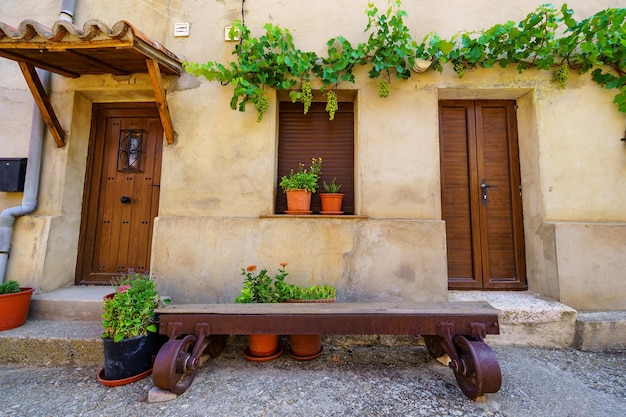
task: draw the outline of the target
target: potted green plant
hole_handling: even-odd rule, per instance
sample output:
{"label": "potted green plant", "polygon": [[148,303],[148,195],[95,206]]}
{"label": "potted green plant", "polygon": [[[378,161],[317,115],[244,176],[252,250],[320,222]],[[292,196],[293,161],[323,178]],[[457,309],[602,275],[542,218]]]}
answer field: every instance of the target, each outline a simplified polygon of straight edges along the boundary
{"label": "potted green plant", "polygon": [[336,178],[334,178],[330,183],[326,183],[326,181],[323,181],[323,186],[326,193],[320,193],[321,205],[321,210],[320,214],[332,215],[335,214],[342,214],[341,207],[344,194],[338,192],[340,191],[341,185],[335,183]]}
{"label": "potted green plant", "polygon": [[[241,290],[240,295],[235,298],[235,303],[273,303],[286,302],[288,295],[288,287],[285,282],[285,278],[288,274],[285,269],[287,262],[282,262],[275,277],[270,276],[265,268],[257,272],[257,265],[251,265],[241,270],[244,277],[243,286]],[[252,334],[248,336],[248,345],[243,354],[246,359],[254,361],[268,361],[276,358],[281,355],[283,350],[279,343],[278,334]]]}
{"label": "potted green plant", "polygon": [[287,209],[284,213],[291,214],[310,214],[311,195],[316,192],[321,172],[322,158],[312,158],[309,169],[305,168],[304,164],[300,163],[297,171],[291,170],[290,174],[281,178],[280,185],[286,194],[287,200]]}
{"label": "potted green plant", "polygon": [[17,281],[12,280],[0,284],[0,331],[12,329],[21,326],[26,322],[29,310],[31,298],[34,288],[28,287],[21,287]]}
{"label": "potted green plant", "polygon": [[[300,303],[324,303],[335,302],[336,296],[336,288],[329,285],[315,285],[307,287],[302,287],[294,285],[289,285],[289,302]],[[321,335],[309,334],[289,335],[290,344],[290,348],[289,352],[291,357],[297,360],[304,361],[312,360],[320,356],[323,351],[321,340]]]}
{"label": "potted green plant", "polygon": [[131,270],[128,274],[117,278],[112,283],[115,288],[115,292],[104,297],[103,304],[102,324],[104,331],[102,335],[104,350],[104,367],[98,378],[106,385],[119,385],[137,380],[149,375],[151,369],[154,355],[158,349],[157,324],[154,315],[155,308],[163,306],[170,301],[162,299],[156,289],[154,279],[147,274],[141,274]]}

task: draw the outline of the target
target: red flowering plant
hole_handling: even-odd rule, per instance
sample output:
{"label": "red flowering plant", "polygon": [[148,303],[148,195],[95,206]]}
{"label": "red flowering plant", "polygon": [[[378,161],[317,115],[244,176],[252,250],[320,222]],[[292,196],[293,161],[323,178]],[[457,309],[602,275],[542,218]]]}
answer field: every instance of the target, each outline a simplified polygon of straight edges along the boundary
{"label": "red flowering plant", "polygon": [[288,301],[288,290],[289,284],[285,284],[285,279],[288,274],[285,269],[287,262],[281,263],[277,274],[273,277],[270,276],[265,268],[256,273],[257,267],[253,265],[241,269],[244,277],[243,287],[239,296],[235,298],[235,303],[278,303]]}
{"label": "red flowering plant", "polygon": [[141,274],[129,269],[129,274],[118,277],[112,282],[115,288],[115,292],[112,297],[106,297],[103,302],[102,324],[104,329],[103,338],[112,338],[116,343],[123,339],[146,335],[150,332],[157,332],[157,327],[154,318],[154,309],[163,306],[171,300],[162,300],[155,288],[154,279],[147,274]]}

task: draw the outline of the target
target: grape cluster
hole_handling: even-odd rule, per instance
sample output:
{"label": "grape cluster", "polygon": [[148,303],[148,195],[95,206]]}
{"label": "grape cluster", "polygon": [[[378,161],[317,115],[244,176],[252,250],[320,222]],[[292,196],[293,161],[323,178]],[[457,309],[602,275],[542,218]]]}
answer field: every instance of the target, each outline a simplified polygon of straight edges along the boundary
{"label": "grape cluster", "polygon": [[553,82],[554,82],[562,89],[566,88],[566,85],[569,73],[569,69],[567,64],[563,62],[563,64],[556,68],[553,74]]}
{"label": "grape cluster", "polygon": [[332,91],[328,91],[327,94],[327,103],[325,109],[329,114],[329,120],[334,120],[335,113],[338,109],[338,103],[337,98],[334,92]]}
{"label": "grape cluster", "polygon": [[313,97],[312,94],[312,86],[311,82],[307,81],[305,81],[302,85],[302,89],[301,100],[304,106],[304,114],[307,114],[312,102]]}
{"label": "grape cluster", "polygon": [[456,63],[454,66],[454,70],[457,74],[459,78],[463,78],[463,77],[465,74],[465,70],[466,70],[464,65],[460,63]]}
{"label": "grape cluster", "polygon": [[391,90],[391,87],[389,83],[384,79],[382,79],[379,83],[378,88],[378,92],[379,96],[384,98],[388,97],[389,94]]}
{"label": "grape cluster", "polygon": [[267,97],[263,94],[254,102],[256,108],[258,112],[257,121],[257,122],[261,122],[261,119],[262,121],[264,115],[268,108],[268,101]]}

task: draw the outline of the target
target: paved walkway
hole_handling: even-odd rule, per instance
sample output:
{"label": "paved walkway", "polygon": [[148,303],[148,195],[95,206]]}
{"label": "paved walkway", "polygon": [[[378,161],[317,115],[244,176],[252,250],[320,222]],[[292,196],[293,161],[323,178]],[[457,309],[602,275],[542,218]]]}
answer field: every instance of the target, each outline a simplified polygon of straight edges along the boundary
{"label": "paved walkway", "polygon": [[102,386],[96,378],[99,367],[22,367],[15,365],[0,365],[0,416],[218,416],[248,417],[253,416],[419,416],[626,417],[626,352],[604,353],[591,353],[568,349],[546,349],[515,347],[494,347],[503,371],[503,387],[498,393],[488,395],[485,402],[474,402],[465,398],[458,387],[451,371],[430,358],[423,346],[377,347],[354,347],[350,349],[331,346],[315,361],[298,363],[285,354],[277,360],[266,363],[253,363],[241,358],[241,346],[229,345],[220,357],[210,361],[201,368],[193,384],[185,394],[172,401],[157,403],[147,403],[148,392],[153,386],[151,377],[127,386],[110,388]]}

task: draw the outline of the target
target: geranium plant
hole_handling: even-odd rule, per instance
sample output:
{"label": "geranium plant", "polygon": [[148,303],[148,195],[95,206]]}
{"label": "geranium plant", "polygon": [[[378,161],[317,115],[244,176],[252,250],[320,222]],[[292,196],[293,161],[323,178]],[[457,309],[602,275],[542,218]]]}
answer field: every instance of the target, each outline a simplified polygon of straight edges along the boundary
{"label": "geranium plant", "polygon": [[280,185],[284,191],[299,190],[306,190],[315,193],[318,187],[318,182],[321,175],[322,158],[312,158],[311,164],[309,169],[305,168],[304,164],[300,163],[297,171],[291,170],[290,174],[281,178]]}
{"label": "geranium plant", "polygon": [[267,269],[261,269],[258,273],[255,264],[242,269],[242,274],[244,277],[243,287],[239,296],[235,298],[235,303],[274,303],[283,302],[288,299],[288,284],[285,283],[285,279],[288,274],[285,269],[287,262],[281,263],[277,274],[273,277],[269,276]]}
{"label": "geranium plant", "polygon": [[103,338],[112,338],[116,343],[123,339],[146,335],[150,332],[156,332],[157,328],[154,318],[154,308],[163,307],[169,300],[160,298],[155,286],[154,279],[147,274],[141,274],[131,270],[128,274],[114,280],[115,294],[104,299],[103,304],[102,324],[104,329]]}

